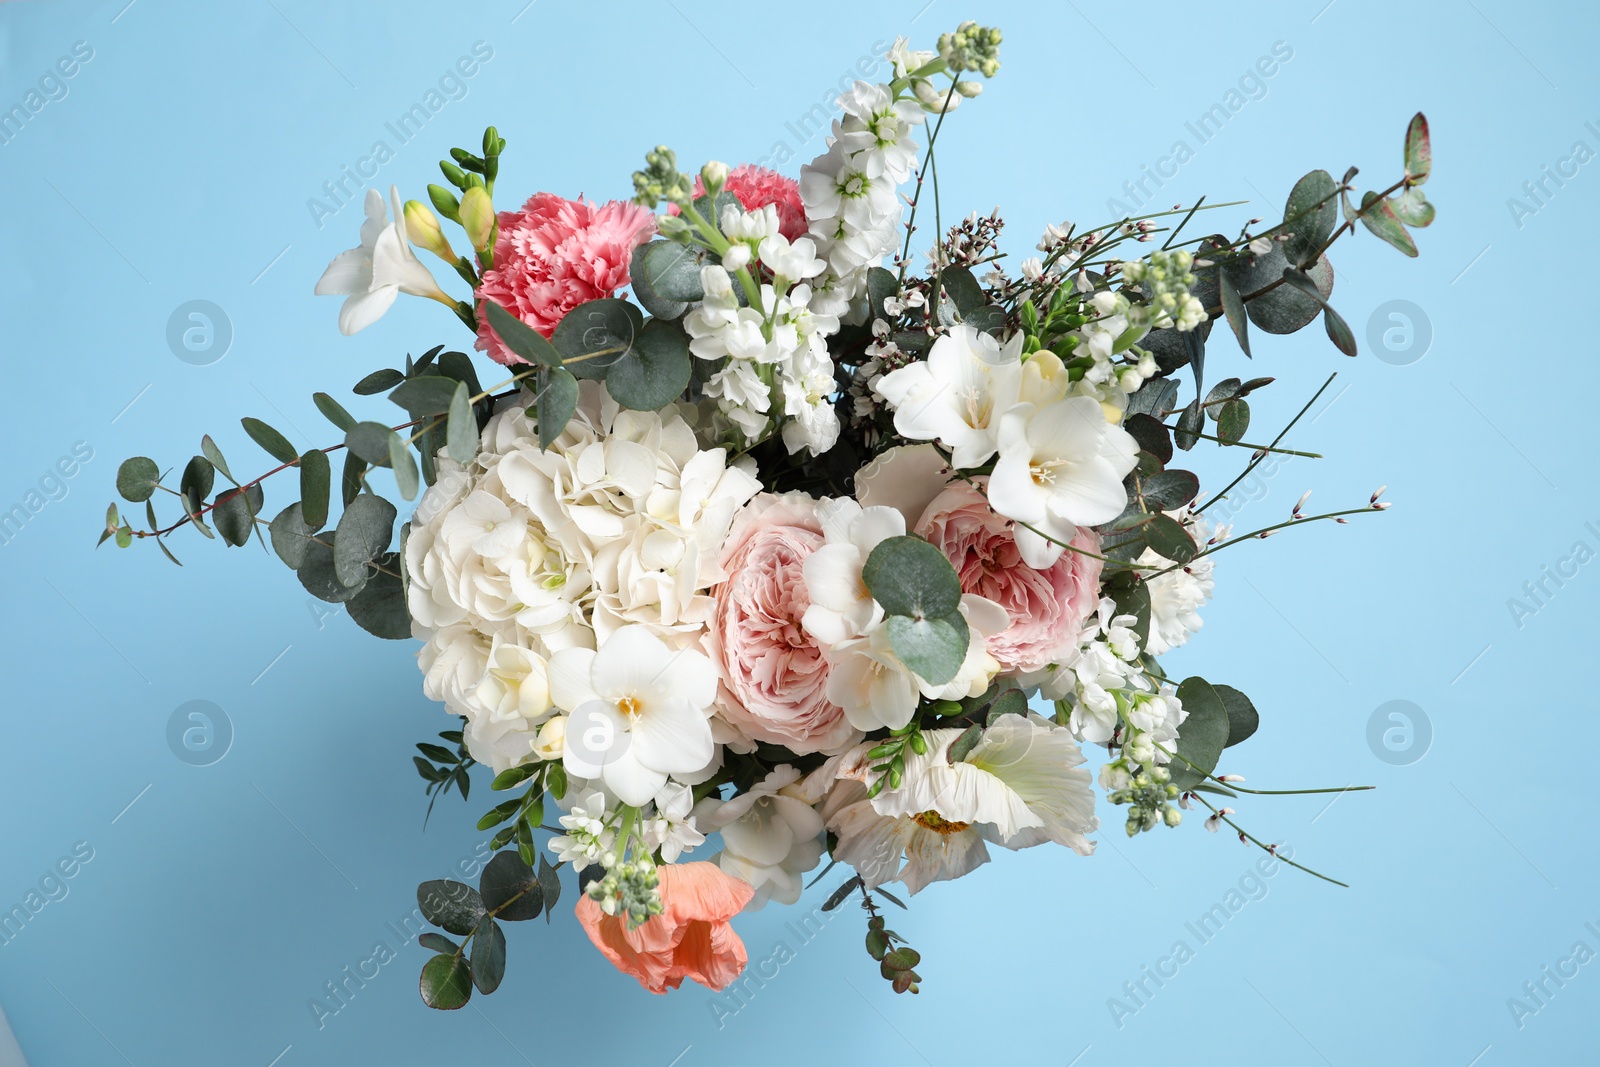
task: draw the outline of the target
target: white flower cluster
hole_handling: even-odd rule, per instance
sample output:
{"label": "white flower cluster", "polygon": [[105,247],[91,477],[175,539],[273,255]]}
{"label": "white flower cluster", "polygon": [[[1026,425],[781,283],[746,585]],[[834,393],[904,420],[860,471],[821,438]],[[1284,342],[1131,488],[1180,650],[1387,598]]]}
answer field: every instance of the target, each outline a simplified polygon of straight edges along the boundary
{"label": "white flower cluster", "polygon": [[549,449],[541,449],[523,400],[491,418],[478,456],[464,468],[440,457],[438,480],[418,505],[407,544],[408,600],[427,695],[467,719],[466,742],[473,757],[499,771],[534,757],[557,758],[571,746],[566,716],[577,710],[553,673],[552,659],[566,650],[591,650],[630,630],[672,655],[695,645],[714,607],[706,591],[722,577],[716,559],[736,510],[761,487],[746,470],[727,466],[723,449],[701,450],[692,427],[676,409],[648,413],[620,410],[596,383],[583,382],[579,412]]}
{"label": "white flower cluster", "polygon": [[915,99],[900,97],[887,86],[858,81],[837,100],[844,113],[835,123],[827,151],[802,169],[799,188],[812,234],[829,269],[815,282],[814,309],[835,317],[863,320],[866,270],[894,252],[900,237],[901,209],[896,187],[909,179],[915,167],[917,146],[912,137],[913,128],[924,121],[923,108]]}
{"label": "white flower cluster", "polygon": [[[1135,562],[1150,594],[1151,602],[1151,623],[1146,649],[1150,655],[1160,656],[1186,643],[1204,624],[1198,612],[1212,597],[1214,562],[1210,557],[1199,558],[1180,568],[1148,547]],[[1181,512],[1170,514],[1184,524],[1197,545],[1226,539],[1229,530],[1226,526],[1215,529],[1202,517]]]}
{"label": "white flower cluster", "polygon": [[[783,439],[791,454],[803,449],[817,455],[834,446],[840,429],[833,405],[833,367],[824,338],[839,328],[837,316],[813,310],[813,291],[807,281],[823,273],[828,265],[817,257],[814,239],[802,236],[791,242],[780,233],[777,209],[770,205],[754,212],[728,206],[719,221],[731,246],[719,265],[706,265],[701,271],[704,300],[683,318],[693,354],[703,359],[727,361],[707,382],[703,391],[741,444],[763,439],[775,419],[783,417]],[[753,294],[737,292],[732,274],[757,263],[773,276]]]}

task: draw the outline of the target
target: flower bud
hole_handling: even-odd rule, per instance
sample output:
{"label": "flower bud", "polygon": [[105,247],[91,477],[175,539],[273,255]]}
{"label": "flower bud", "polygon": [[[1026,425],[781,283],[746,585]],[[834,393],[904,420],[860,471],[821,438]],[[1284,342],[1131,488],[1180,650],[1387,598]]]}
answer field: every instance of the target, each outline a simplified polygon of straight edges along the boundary
{"label": "flower bud", "polygon": [[1163,820],[1168,827],[1177,827],[1182,821],[1182,812],[1176,808],[1168,807],[1163,813]]}
{"label": "flower bud", "polygon": [[705,190],[705,195],[714,202],[717,195],[725,186],[730,168],[725,163],[713,160],[706,163],[701,170],[701,180]]}
{"label": "flower bud", "polygon": [[457,258],[443,234],[437,216],[419,201],[411,200],[404,204],[404,213],[407,235],[411,243],[432,253],[448,263],[455,263]]}
{"label": "flower bud", "polygon": [[974,98],[980,95],[983,90],[983,85],[978,82],[964,80],[956,82],[956,90],[959,95],[968,98]]}
{"label": "flower bud", "polygon": [[687,235],[691,230],[691,226],[678,215],[663,214],[656,217],[657,230],[660,235],[668,239],[675,239]]}
{"label": "flower bud", "polygon": [[492,202],[486,190],[477,186],[472,186],[465,191],[462,197],[459,210],[461,222],[474,249],[481,251],[488,247],[495,220]]}

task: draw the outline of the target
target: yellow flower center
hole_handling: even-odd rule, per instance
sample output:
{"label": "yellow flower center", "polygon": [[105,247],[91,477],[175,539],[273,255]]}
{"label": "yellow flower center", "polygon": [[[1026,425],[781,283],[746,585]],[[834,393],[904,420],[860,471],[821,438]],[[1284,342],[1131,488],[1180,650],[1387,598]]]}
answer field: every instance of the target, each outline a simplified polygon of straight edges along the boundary
{"label": "yellow flower center", "polygon": [[965,822],[949,821],[943,818],[937,811],[930,810],[911,816],[913,821],[924,828],[942,835],[948,835],[962,832],[968,829],[970,824]]}
{"label": "yellow flower center", "polygon": [[642,704],[636,697],[628,696],[619,699],[616,703],[617,710],[631,722],[637,720],[642,711]]}

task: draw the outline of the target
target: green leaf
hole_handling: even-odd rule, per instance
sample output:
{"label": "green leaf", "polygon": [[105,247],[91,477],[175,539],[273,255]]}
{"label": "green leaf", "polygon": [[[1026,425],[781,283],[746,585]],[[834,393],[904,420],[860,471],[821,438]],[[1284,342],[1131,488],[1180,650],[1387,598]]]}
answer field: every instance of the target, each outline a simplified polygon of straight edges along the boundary
{"label": "green leaf", "polygon": [[1205,417],[1202,411],[1200,399],[1196,397],[1181,413],[1173,434],[1174,442],[1179,449],[1191,450],[1199,440],[1198,434],[1204,427]]}
{"label": "green leaf", "polygon": [[[1283,335],[1296,332],[1315,320],[1320,310],[1320,303],[1290,284],[1282,284],[1250,301],[1246,308],[1249,319],[1256,326],[1269,333]],[[1329,297],[1333,289],[1334,273],[1327,257],[1323,255],[1306,271],[1315,283],[1318,292],[1323,299]]]}
{"label": "green leaf", "polygon": [[947,751],[947,758],[949,763],[953,764],[961,762],[977,745],[981,741],[983,734],[983,728],[975,723],[966,729],[952,742]]}
{"label": "green leaf", "polygon": [[1369,191],[1362,196],[1360,218],[1367,229],[1408,256],[1415,257],[1419,254],[1416,245],[1401,220],[1397,217],[1388,201],[1380,199],[1376,193]]}
{"label": "green leaf", "polygon": [[471,946],[471,977],[478,991],[486,995],[493,993],[503,980],[506,962],[506,943],[503,929],[492,919],[486,918],[480,926]]}
{"label": "green leaf", "polygon": [[1146,544],[1160,555],[1174,563],[1185,564],[1194,558],[1198,551],[1191,536],[1178,521],[1166,515],[1157,515],[1142,528]]}
{"label": "green leaf", "polygon": [[607,298],[589,301],[571,310],[562,318],[550,340],[564,362],[565,368],[578,378],[599,380],[605,378],[609,369],[629,352],[644,326],[644,320],[638,309],[623,299]]}
{"label": "green leaf", "polygon": [[908,947],[900,947],[886,954],[882,962],[882,966],[891,970],[900,971],[909,970],[917,965],[921,958],[917,951]]}
{"label": "green leaf", "polygon": [[665,320],[674,320],[683,315],[688,307],[688,302],[669,300],[655,291],[645,276],[644,261],[652,248],[665,242],[653,242],[635,248],[630,261],[630,282],[635,297],[650,315]]}
{"label": "green leaf", "polygon": [[231,488],[218,496],[212,510],[212,520],[219,535],[229,546],[240,547],[249,542],[254,526],[254,514],[247,491]]}
{"label": "green leaf", "polygon": [[536,416],[541,448],[547,449],[560,435],[576,411],[579,398],[579,384],[574,375],[563,368],[556,368],[541,372],[539,389],[536,400]]}
{"label": "green leaf", "polygon": [[197,501],[203,500],[210,495],[214,485],[214,468],[210,461],[201,456],[194,456],[186,466],[180,482],[180,492],[191,499]]}
{"label": "green leaf", "polygon": [[116,481],[119,494],[127,501],[135,503],[147,501],[153,494],[160,478],[160,472],[153,460],[142,456],[128,459],[121,464],[117,472]]}
{"label": "green leaf", "polygon": [[1233,399],[1219,406],[1218,415],[1218,436],[1225,445],[1233,445],[1241,441],[1249,425],[1250,413],[1248,402],[1242,399]]}
{"label": "green leaf", "polygon": [[959,577],[942,551],[919,537],[904,535],[885,539],[874,548],[863,565],[862,578],[867,589],[888,614],[917,618],[949,616],[958,612],[962,593]]}
{"label": "green leaf", "polygon": [[[1124,429],[1136,440],[1140,450],[1152,455],[1163,464],[1171,460],[1173,453],[1172,439],[1169,429],[1154,416],[1143,412],[1138,412],[1127,415],[1124,422]],[[1175,391],[1177,383],[1172,383]]]}
{"label": "green leaf", "polygon": [[1353,333],[1343,319],[1327,302],[1311,277],[1304,272],[1291,269],[1284,272],[1284,281],[1319,303],[1323,310],[1326,330],[1330,339],[1345,354],[1353,357],[1357,355],[1357,346]]}
{"label": "green leaf", "polygon": [[704,262],[704,254],[683,245],[665,241],[657,241],[645,246],[645,251],[640,260],[642,269],[633,275],[636,284],[639,279],[643,279],[648,290],[663,300],[690,302],[701,300],[704,296],[699,273]]}
{"label": "green leaf", "polygon": [[504,822],[519,811],[524,802],[522,797],[516,797],[495,806],[478,821],[476,828],[480,831],[487,830]]}
{"label": "green leaf", "polygon": [[1219,402],[1238,396],[1242,383],[1240,378],[1227,378],[1213,386],[1206,396],[1204,406],[1208,415],[1214,422],[1217,418],[1216,407],[1220,406]]}
{"label": "green leaf", "polygon": [[385,368],[373,372],[365,376],[354,386],[352,391],[359,395],[372,395],[386,391],[405,381],[405,375],[394,369]]}
{"label": "green leaf", "polygon": [[996,697],[987,714],[986,724],[993,725],[997,720],[1006,715],[1026,715],[1029,709],[1027,697],[1020,689],[1012,688],[1002,692]]}
{"label": "green leaf", "polygon": [[886,311],[884,305],[886,300],[896,295],[901,287],[894,273],[880,266],[868,268],[866,275],[866,287],[873,318],[891,321],[898,316],[890,316]]}
{"label": "green leaf", "polygon": [[274,550],[282,561],[293,570],[298,570],[305,562],[307,548],[312,543],[310,538],[316,529],[306,524],[303,518],[303,507],[301,502],[295,502],[287,507],[274,518],[269,527],[270,539]]}
{"label": "green leaf", "polygon": [[502,791],[512,788],[532,777],[539,771],[539,763],[526,763],[521,765],[508,768],[495,776],[490,785],[492,791]]}
{"label": "green leaf", "polygon": [[443,1010],[453,1010],[461,1008],[469,1001],[472,990],[472,974],[470,966],[465,958],[451,954],[440,953],[427,962],[421,971],[420,990],[422,999],[428,1007]]}
{"label": "green leaf", "polygon": [[1337,185],[1327,171],[1318,169],[1308,173],[1297,182],[1290,194],[1285,208],[1284,221],[1279,230],[1288,231],[1289,237],[1283,243],[1283,252],[1289,263],[1299,266],[1312,262],[1332,233],[1338,218]]}
{"label": "green leaf", "polygon": [[[992,333],[998,338],[1007,321],[1005,310],[992,305],[978,306],[962,316],[965,324],[980,332]],[[1129,346],[1134,342],[1130,339]]]}
{"label": "green leaf", "polygon": [[480,878],[480,892],[484,907],[505,921],[522,921],[536,918],[543,908],[542,892],[537,874],[516,851],[503,851],[495,854],[484,868]]}
{"label": "green leaf", "polygon": [[1179,469],[1162,470],[1140,482],[1140,494],[1147,506],[1157,511],[1174,511],[1193,500],[1200,490],[1199,478],[1191,472]]}
{"label": "green leaf", "polygon": [[331,472],[327,453],[320,450],[310,450],[300,458],[301,519],[312,530],[320,529],[327,523],[331,483]]}
{"label": "green leaf", "polygon": [[1399,197],[1389,202],[1397,217],[1404,223],[1410,226],[1425,227],[1431,224],[1435,217],[1435,207],[1428,201],[1420,188],[1413,186],[1405,188]]}
{"label": "green leaf", "polygon": [[243,428],[254,441],[274,458],[285,464],[295,463],[299,456],[298,452],[282,434],[264,422],[250,417],[245,417],[240,420]]}
{"label": "green leaf", "polygon": [[931,685],[943,685],[955,677],[965,659],[969,644],[969,631],[965,619],[957,612],[942,616],[915,618],[896,614],[889,617],[887,625],[892,648],[899,659],[909,668]]}
{"label": "green leaf", "polygon": [[337,541],[336,534],[331,532],[306,545],[304,561],[297,571],[297,576],[303,587],[313,596],[328,603],[345,603],[357,594],[366,581],[365,573],[360,583],[349,587],[339,580],[335,570],[332,545]]}
{"label": "green leaf", "polygon": [[467,384],[471,393],[476,394],[483,391],[471,358],[463,352],[455,351],[441,352],[437,359],[437,366],[440,373],[447,377]]}
{"label": "green leaf", "polygon": [[345,443],[350,452],[366,463],[376,467],[389,467],[392,451],[390,440],[399,436],[383,423],[364,421],[358,423],[346,433]]}
{"label": "green leaf", "polygon": [[204,435],[201,444],[202,453],[207,460],[231,482],[238,484],[232,475],[221,452],[209,435]]}
{"label": "green leaf", "polygon": [[656,410],[676,400],[689,384],[692,374],[692,357],[683,330],[675,324],[653,320],[642,329],[629,353],[611,366],[606,378],[607,391],[623,407],[644,411]]}
{"label": "green leaf", "polygon": [[362,480],[368,465],[352,451],[347,450],[341,478],[341,493],[343,504],[347,506],[361,493],[363,486]]}
{"label": "green leaf", "polygon": [[1259,727],[1259,716],[1253,704],[1247,696],[1236,688],[1226,685],[1214,684],[1213,688],[1224,704],[1229,724],[1228,736],[1225,747],[1231,747],[1249,738]]}
{"label": "green leaf", "polygon": [[395,507],[387,500],[365,492],[351,502],[339,519],[333,557],[336,577],[346,586],[358,586],[364,584],[368,577],[368,564],[387,549],[393,536],[393,527],[397,515]]}
{"label": "green leaf", "polygon": [[454,880],[432,880],[419,884],[417,892],[418,903],[425,919],[429,922],[459,936],[466,936],[474,931],[485,914],[483,901],[478,892],[468,885]]}
{"label": "green leaf", "polygon": [[433,931],[428,931],[418,936],[418,945],[435,952],[455,954],[461,947],[453,941]]}
{"label": "green leaf", "polygon": [[548,926],[555,906],[559,899],[561,888],[558,868],[550,864],[541,852],[539,859],[539,871],[538,875],[543,906]]}
{"label": "green leaf", "polygon": [[1241,296],[1228,270],[1218,272],[1220,299],[1225,316],[1241,348],[1248,357],[1250,354],[1248,332],[1248,321]]}
{"label": "green leaf", "polygon": [[478,428],[466,383],[457,383],[449,409],[446,440],[446,451],[450,458],[461,464],[469,463],[476,455],[479,441]]}
{"label": "green leaf", "polygon": [[838,908],[861,884],[860,875],[855,875],[839,886],[828,898],[821,907],[822,912],[829,912]]}
{"label": "green leaf", "polygon": [[1171,782],[1181,790],[1191,789],[1214,770],[1227,741],[1229,730],[1228,713],[1222,699],[1212,685],[1199,676],[1187,678],[1178,688],[1177,695],[1188,714],[1180,728],[1176,755],[1170,763]]}
{"label": "green leaf", "polygon": [[132,534],[131,527],[124,526],[116,531],[115,536],[117,546],[124,549],[130,547],[132,542]]}
{"label": "green leaf", "polygon": [[1406,136],[1404,153],[1406,177],[1410,185],[1422,185],[1427,179],[1431,170],[1431,142],[1428,123],[1423,113],[1419,112],[1410,121]]}
{"label": "green leaf", "polygon": [[428,415],[442,414],[448,411],[460,381],[439,374],[406,379],[390,393],[388,398],[406,411],[416,420]]}
{"label": "green leaf", "polygon": [[348,432],[357,422],[344,407],[330,395],[324,392],[314,392],[312,398],[314,403],[322,414],[337,428],[343,432]]}
{"label": "green leaf", "polygon": [[943,267],[939,275],[942,286],[964,318],[973,311],[986,305],[988,301],[986,294],[970,269],[962,266]]}
{"label": "green leaf", "polygon": [[417,466],[404,439],[397,433],[391,435],[389,443],[389,466],[393,469],[399,490],[404,499],[411,500],[415,498],[419,489],[419,475]]}
{"label": "green leaf", "polygon": [[402,580],[398,577],[399,559],[398,553],[385,553],[374,561],[383,570],[372,571],[357,593],[345,603],[346,609],[352,620],[363,629],[377,637],[388,640],[405,640],[412,637],[411,618],[408,610]]}
{"label": "green leaf", "polygon": [[1140,649],[1147,645],[1152,614],[1152,604],[1148,584],[1143,581],[1135,581],[1130,584],[1120,584],[1107,588],[1106,592],[1111,595],[1116,607],[1116,614],[1132,616],[1136,621],[1132,628],[1138,640],[1137,644]]}
{"label": "green leaf", "polygon": [[492,301],[484,300],[484,307],[488,323],[508,349],[525,362],[533,365],[560,366],[560,355],[549,341],[502,306]]}

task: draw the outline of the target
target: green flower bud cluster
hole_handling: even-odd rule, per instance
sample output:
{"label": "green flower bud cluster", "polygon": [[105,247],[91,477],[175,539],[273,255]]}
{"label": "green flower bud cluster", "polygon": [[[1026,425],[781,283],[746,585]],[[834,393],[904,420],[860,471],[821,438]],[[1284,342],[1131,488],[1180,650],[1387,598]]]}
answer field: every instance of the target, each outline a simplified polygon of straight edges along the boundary
{"label": "green flower bud cluster", "polygon": [[1000,68],[998,49],[1003,37],[998,27],[980,27],[974,20],[961,23],[955,32],[941,35],[938,41],[938,53],[951,72],[975,71],[987,78],[995,76]]}
{"label": "green flower bud cluster", "polygon": [[682,205],[690,202],[692,195],[692,183],[689,177],[678,170],[675,152],[666,146],[658,146],[646,154],[646,168],[634,172],[632,177],[636,193],[634,200],[641,205],[652,209],[663,200]]}
{"label": "green flower bud cluster", "polygon": [[604,877],[591,883],[586,890],[587,895],[599,903],[602,911],[611,916],[625,916],[629,930],[635,929],[663,910],[658,889],[659,881],[655,865],[647,855],[637,859],[614,864]]}
{"label": "green flower bud cluster", "polygon": [[1152,328],[1170,328],[1175,326],[1180,330],[1192,329],[1206,318],[1204,306],[1190,291],[1197,279],[1192,271],[1193,257],[1187,250],[1155,251],[1144,259],[1122,263],[1121,274],[1128,282],[1139,285],[1148,296],[1142,305]]}
{"label": "green flower bud cluster", "polygon": [[1162,824],[1175,828],[1182,821],[1182,812],[1172,802],[1178,798],[1180,791],[1170,780],[1170,772],[1166,767],[1156,766],[1142,770],[1133,776],[1127,787],[1110,793],[1107,798],[1115,805],[1129,804],[1130,808],[1125,828],[1129,838]]}

